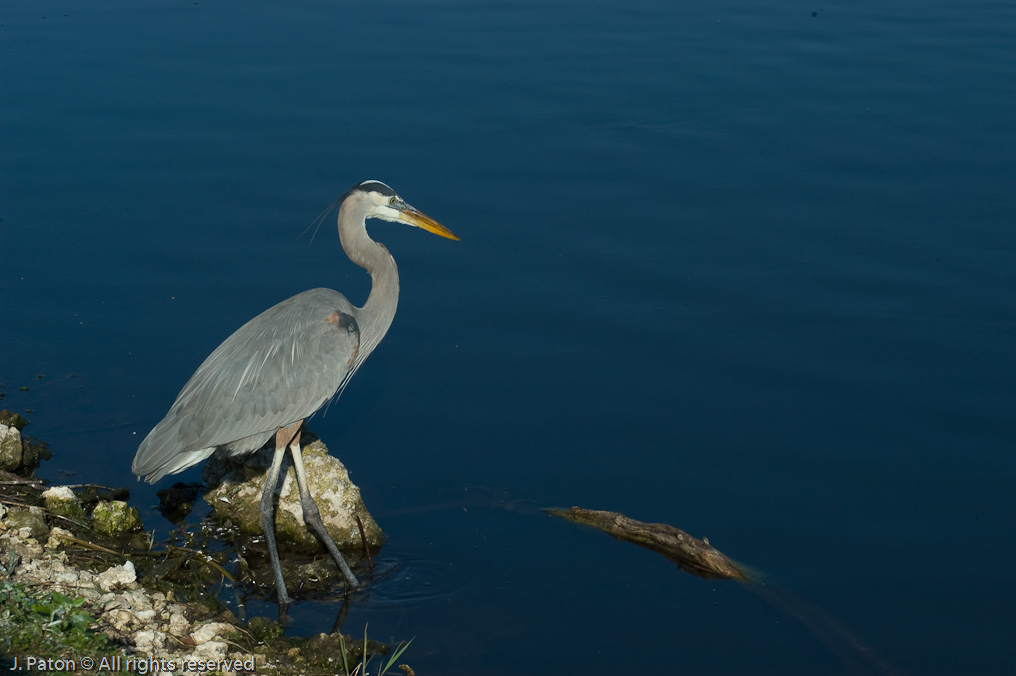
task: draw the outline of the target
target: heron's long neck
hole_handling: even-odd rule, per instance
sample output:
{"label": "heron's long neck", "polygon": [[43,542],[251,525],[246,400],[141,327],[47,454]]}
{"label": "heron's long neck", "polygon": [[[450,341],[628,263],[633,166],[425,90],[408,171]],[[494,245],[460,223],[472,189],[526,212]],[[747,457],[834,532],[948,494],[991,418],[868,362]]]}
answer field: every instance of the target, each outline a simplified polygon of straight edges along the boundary
{"label": "heron's long neck", "polygon": [[372,240],[367,233],[363,217],[353,210],[339,209],[338,228],[343,249],[351,260],[371,274],[372,286],[368,299],[357,314],[361,342],[356,361],[361,362],[369,355],[386,334],[393,320],[398,305],[399,285],[397,267],[393,258],[384,246]]}

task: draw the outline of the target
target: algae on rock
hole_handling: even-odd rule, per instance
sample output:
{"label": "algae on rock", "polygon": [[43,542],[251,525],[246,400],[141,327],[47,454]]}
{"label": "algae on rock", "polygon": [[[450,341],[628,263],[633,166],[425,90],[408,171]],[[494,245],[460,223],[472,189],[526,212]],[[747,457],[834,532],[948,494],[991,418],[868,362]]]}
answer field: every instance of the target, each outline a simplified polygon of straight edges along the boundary
{"label": "algae on rock", "polygon": [[13,509],[7,512],[4,527],[14,530],[19,531],[24,528],[30,529],[30,537],[40,540],[45,540],[49,533],[49,527],[46,523],[45,517],[43,511],[38,507],[33,507],[26,509]]}
{"label": "algae on rock", "polygon": [[99,501],[93,510],[91,520],[91,525],[94,530],[108,536],[140,530],[143,526],[137,508],[127,506],[126,502],[114,500],[112,501]]}
{"label": "algae on rock", "polygon": [[[361,519],[368,546],[373,550],[379,549],[387,538],[365,507],[358,487],[350,481],[347,470],[338,459],[330,455],[323,441],[316,440],[303,446],[303,457],[308,477],[309,489],[317,504],[323,521],[337,546],[344,550],[362,550],[362,543],[356,517]],[[262,534],[259,503],[274,449],[264,448],[253,454],[235,459],[214,458],[207,463],[202,476],[211,488],[204,496],[219,519],[232,521],[245,533]],[[306,552],[323,551],[323,546],[304,521],[294,469],[287,455],[283,476],[276,490],[279,497],[275,515],[275,524],[280,548]]]}
{"label": "algae on rock", "polygon": [[43,492],[41,496],[45,502],[46,509],[49,513],[82,522],[85,518],[85,513],[74,491],[66,486],[55,486]]}

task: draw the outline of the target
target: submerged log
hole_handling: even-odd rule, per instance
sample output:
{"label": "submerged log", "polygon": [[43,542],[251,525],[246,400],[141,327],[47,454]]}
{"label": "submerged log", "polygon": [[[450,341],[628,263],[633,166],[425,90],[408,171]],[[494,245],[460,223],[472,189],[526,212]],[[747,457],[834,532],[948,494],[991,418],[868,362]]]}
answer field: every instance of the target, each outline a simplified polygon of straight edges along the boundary
{"label": "submerged log", "polygon": [[666,524],[644,523],[615,512],[582,509],[573,506],[570,510],[549,508],[542,511],[575,523],[591,526],[608,534],[619,540],[628,541],[660,554],[677,564],[681,570],[708,579],[732,579],[748,581],[749,577],[743,569],[725,555],[710,545],[707,540],[700,540],[679,529]]}

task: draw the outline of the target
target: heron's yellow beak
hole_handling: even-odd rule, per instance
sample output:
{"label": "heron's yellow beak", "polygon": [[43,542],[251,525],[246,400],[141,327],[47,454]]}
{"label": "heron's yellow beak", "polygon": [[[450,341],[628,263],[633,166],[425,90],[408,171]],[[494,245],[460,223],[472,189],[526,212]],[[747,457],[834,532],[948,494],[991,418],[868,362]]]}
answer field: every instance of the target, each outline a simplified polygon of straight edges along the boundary
{"label": "heron's yellow beak", "polygon": [[409,205],[405,205],[403,209],[399,210],[399,220],[412,226],[421,228],[431,233],[447,238],[458,241],[460,239],[447,228]]}

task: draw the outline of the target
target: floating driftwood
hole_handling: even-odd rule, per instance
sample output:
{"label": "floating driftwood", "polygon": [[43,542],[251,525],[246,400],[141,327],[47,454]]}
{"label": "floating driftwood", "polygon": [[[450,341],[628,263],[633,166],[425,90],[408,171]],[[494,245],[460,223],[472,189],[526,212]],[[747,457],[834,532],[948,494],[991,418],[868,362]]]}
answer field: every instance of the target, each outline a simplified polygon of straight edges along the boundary
{"label": "floating driftwood", "polygon": [[615,512],[582,509],[573,506],[570,510],[553,508],[544,509],[547,513],[575,523],[591,526],[608,534],[619,540],[628,541],[660,554],[677,564],[681,570],[707,579],[732,579],[748,581],[748,577],[741,567],[709,544],[707,540],[700,540],[679,529],[666,524],[644,523]]}

